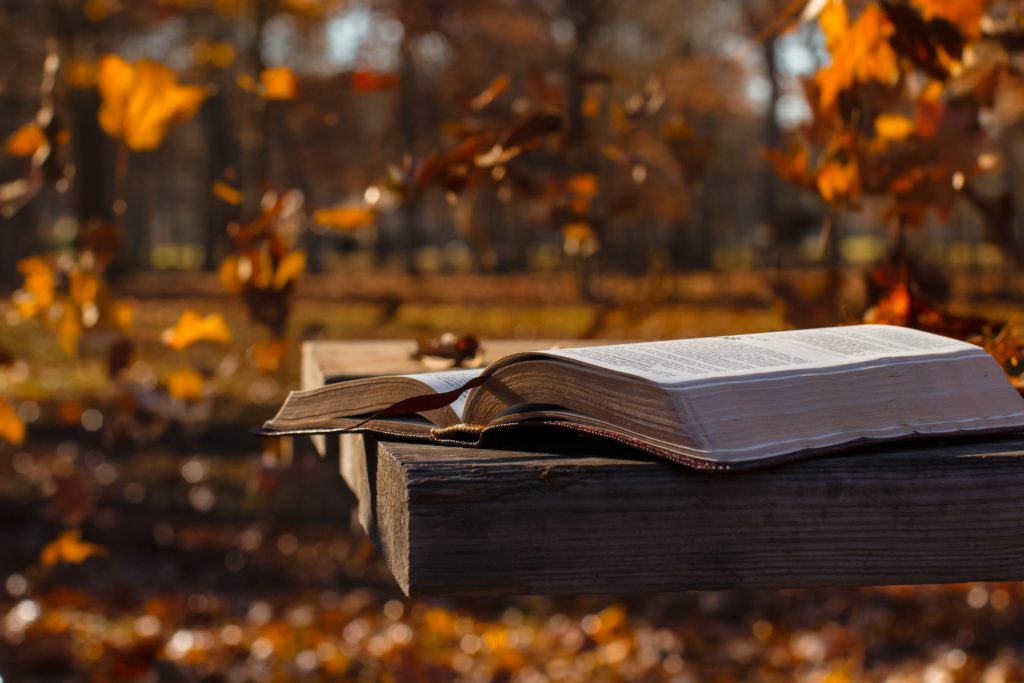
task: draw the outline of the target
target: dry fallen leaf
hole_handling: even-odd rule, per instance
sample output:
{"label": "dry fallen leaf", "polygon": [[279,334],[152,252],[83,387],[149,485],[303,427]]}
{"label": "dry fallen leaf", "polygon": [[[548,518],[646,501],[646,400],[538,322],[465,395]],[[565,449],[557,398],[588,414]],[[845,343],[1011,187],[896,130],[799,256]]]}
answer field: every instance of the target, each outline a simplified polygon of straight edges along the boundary
{"label": "dry fallen leaf", "polygon": [[145,59],[133,64],[115,55],[107,55],[101,60],[98,78],[98,86],[102,99],[99,115],[100,125],[108,135],[125,143],[130,149],[138,151],[157,149],[172,127],[189,119],[197,112],[205,97],[205,90],[198,86],[179,85],[175,74],[165,66]]}
{"label": "dry fallen leaf", "polygon": [[332,209],[322,209],[315,211],[313,216],[314,220],[324,226],[343,231],[352,231],[373,224],[376,219],[376,213],[373,209],[361,207],[339,207]]}
{"label": "dry fallen leaf", "polygon": [[16,157],[32,157],[40,147],[48,144],[42,129],[36,123],[32,122],[22,126],[8,137],[5,146],[7,153]]}
{"label": "dry fallen leaf", "polygon": [[204,341],[221,344],[228,344],[231,340],[231,332],[223,316],[217,312],[204,317],[192,310],[186,310],[181,315],[175,326],[164,331],[161,337],[164,344],[175,350],[182,350],[196,343]]}
{"label": "dry fallen leaf", "polygon": [[60,563],[80,564],[90,557],[107,555],[107,548],[94,544],[81,541],[81,529],[71,529],[61,533],[56,539],[45,546],[40,555],[40,562],[47,567],[52,567]]}
{"label": "dry fallen leaf", "polygon": [[307,260],[306,252],[302,250],[296,250],[287,254],[278,264],[274,273],[273,286],[277,289],[282,289],[298,277],[305,271]]}

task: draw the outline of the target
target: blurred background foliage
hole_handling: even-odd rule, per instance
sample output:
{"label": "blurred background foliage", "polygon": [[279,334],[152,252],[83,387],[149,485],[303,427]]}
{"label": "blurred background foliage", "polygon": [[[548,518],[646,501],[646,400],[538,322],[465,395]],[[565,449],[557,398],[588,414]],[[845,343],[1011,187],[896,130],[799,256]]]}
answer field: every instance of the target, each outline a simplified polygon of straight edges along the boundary
{"label": "blurred background foliage", "polygon": [[[495,337],[660,339],[867,321],[917,326],[983,343],[1021,385],[1021,196],[1024,5],[1005,0],[647,0],[632,4],[581,0],[0,0],[0,436],[1,508],[18,521],[6,533],[0,678],[15,670],[18,680],[283,680],[295,676],[373,680],[928,680],[1018,680],[1022,661],[1012,646],[1023,619],[1017,586],[692,596],[648,601],[609,598],[503,604],[398,602],[371,547],[329,518],[352,503],[303,448],[284,443],[239,446],[238,434],[265,418],[297,380],[299,341],[322,338],[434,337],[446,332]],[[90,569],[118,567],[99,581]]]}

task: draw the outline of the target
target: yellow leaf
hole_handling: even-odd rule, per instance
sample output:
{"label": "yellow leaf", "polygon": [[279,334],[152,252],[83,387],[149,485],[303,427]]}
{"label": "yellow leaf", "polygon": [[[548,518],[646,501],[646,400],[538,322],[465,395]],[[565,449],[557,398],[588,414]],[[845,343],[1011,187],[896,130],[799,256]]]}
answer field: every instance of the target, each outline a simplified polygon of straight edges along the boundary
{"label": "yellow leaf", "polygon": [[866,7],[851,26],[843,0],[832,0],[819,16],[818,20],[824,34],[833,61],[829,66],[818,71],[814,78],[819,90],[819,102],[821,107],[826,109],[832,106],[840,93],[850,88],[854,83],[876,81],[892,85],[899,79],[899,68],[898,57],[888,41],[895,30],[880,6],[873,4]]}
{"label": "yellow leaf", "polygon": [[23,286],[13,294],[12,299],[16,311],[24,318],[32,318],[37,317],[45,313],[55,301],[56,274],[53,264],[44,258],[31,257],[18,262],[17,268],[25,278]]}
{"label": "yellow leaf", "polygon": [[5,146],[7,153],[16,157],[32,157],[38,149],[48,144],[42,129],[33,121],[22,126],[7,138]]}
{"label": "yellow leaf", "polygon": [[967,38],[976,38],[980,35],[981,29],[980,25],[988,4],[987,0],[913,0],[913,4],[920,8],[925,19],[941,18],[953,23]]}
{"label": "yellow leaf", "polygon": [[859,193],[859,172],[857,164],[853,162],[844,163],[837,161],[828,161],[819,171],[816,183],[819,192],[824,200],[830,203],[834,201],[855,196]]}
{"label": "yellow leaf", "polygon": [[242,192],[222,181],[218,180],[213,185],[213,193],[224,202],[233,205],[240,205],[243,200],[243,196]]}
{"label": "yellow leaf", "polygon": [[232,294],[237,294],[241,292],[244,286],[244,282],[240,275],[239,265],[240,265],[238,256],[228,256],[223,260],[218,269],[218,278],[225,290]]}
{"label": "yellow leaf", "polygon": [[566,240],[581,243],[588,242],[596,238],[592,229],[586,222],[575,222],[564,225],[562,230],[563,236]]}
{"label": "yellow leaf", "polygon": [[251,364],[264,374],[269,374],[275,372],[278,368],[287,351],[287,345],[285,340],[276,339],[263,343],[255,343],[250,347],[248,356]]}
{"label": "yellow leaf", "polygon": [[306,266],[307,258],[306,252],[301,250],[297,250],[289,253],[284,257],[278,265],[274,276],[274,280],[273,284],[276,289],[283,289],[286,285],[304,272]]}
{"label": "yellow leaf", "polygon": [[266,69],[261,73],[260,80],[264,97],[269,100],[288,100],[296,98],[298,93],[298,80],[293,71],[285,66]]}
{"label": "yellow leaf", "polygon": [[201,374],[192,369],[179,369],[171,372],[167,378],[166,383],[168,394],[173,398],[184,401],[197,401],[202,398],[203,382],[203,378]]}
{"label": "yellow leaf", "polygon": [[40,554],[40,562],[48,568],[62,563],[80,564],[90,557],[107,555],[107,548],[94,544],[81,541],[81,531],[77,529],[71,529],[61,533],[56,539],[45,546]]}
{"label": "yellow leaf", "polygon": [[201,341],[205,341],[222,344],[228,344],[231,340],[231,332],[223,316],[217,312],[204,317],[192,310],[186,310],[181,315],[175,326],[164,331],[161,338],[164,344],[175,350],[181,350]]}
{"label": "yellow leaf", "polygon": [[313,216],[314,220],[324,226],[343,231],[352,231],[373,224],[376,219],[376,213],[372,208],[356,207],[338,207],[333,209],[322,209],[315,211]]}
{"label": "yellow leaf", "polygon": [[182,123],[194,115],[205,98],[205,91],[201,87],[180,85],[174,73],[163,65],[145,60],[132,64],[114,55],[107,55],[101,60],[98,78],[98,86],[102,99],[99,115],[100,125],[107,134],[124,142],[131,150],[154,150],[162,143],[172,126]]}
{"label": "yellow leaf", "polygon": [[915,122],[907,117],[895,114],[884,114],[877,117],[875,121],[875,131],[877,136],[883,140],[892,141],[904,140],[913,134],[915,130]]}
{"label": "yellow leaf", "polygon": [[115,325],[124,333],[128,333],[132,330],[134,321],[134,311],[132,306],[129,302],[118,301],[113,304],[111,311]]}
{"label": "yellow leaf", "polygon": [[0,397],[0,438],[15,446],[20,446],[24,443],[26,434],[26,428],[25,424],[11,405],[2,397]]}

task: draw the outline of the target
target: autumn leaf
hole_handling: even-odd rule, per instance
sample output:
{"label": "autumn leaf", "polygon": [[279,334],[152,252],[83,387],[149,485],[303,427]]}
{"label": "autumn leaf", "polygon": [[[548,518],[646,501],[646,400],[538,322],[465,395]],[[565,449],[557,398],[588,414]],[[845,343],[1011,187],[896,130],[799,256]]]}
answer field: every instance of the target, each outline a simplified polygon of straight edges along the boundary
{"label": "autumn leaf", "polygon": [[175,350],[182,350],[196,343],[204,341],[220,344],[228,344],[231,340],[231,332],[223,316],[217,312],[204,317],[192,310],[186,310],[181,315],[175,326],[164,331],[161,338],[164,344]]}
{"label": "autumn leaf", "polygon": [[0,395],[0,438],[12,445],[16,446],[20,446],[24,444],[26,433],[26,425],[8,401]]}
{"label": "autumn leaf", "polygon": [[965,35],[971,38],[979,38],[981,31],[981,21],[985,13],[988,2],[984,0],[912,0],[912,4],[919,8],[925,19],[943,19],[953,24]]}
{"label": "autumn leaf", "polygon": [[41,315],[50,309],[56,298],[56,271],[54,265],[49,260],[37,257],[31,257],[20,261],[17,265],[18,271],[24,276],[24,283],[12,296],[12,301],[18,314],[25,318],[33,318]]}
{"label": "autumn leaf", "polygon": [[265,69],[260,76],[260,83],[263,96],[269,100],[288,100],[295,99],[298,94],[298,79],[291,69],[284,66]]}
{"label": "autumn leaf", "polygon": [[313,217],[316,222],[327,227],[342,231],[352,231],[373,224],[376,219],[375,209],[362,207],[338,207],[331,209],[321,209],[314,212]]}
{"label": "autumn leaf", "polygon": [[584,198],[592,198],[597,195],[598,187],[598,182],[596,176],[592,173],[582,173],[571,176],[567,182],[567,186],[570,192]]}
{"label": "autumn leaf", "polygon": [[471,100],[470,104],[472,111],[479,111],[485,108],[495,101],[502,94],[506,91],[510,83],[510,78],[508,74],[502,74],[496,78],[481,92]]}
{"label": "autumn leaf", "polygon": [[146,60],[132,64],[114,55],[107,55],[101,60],[98,78],[98,86],[102,99],[99,115],[99,122],[104,131],[113,138],[121,140],[132,150],[140,151],[157,149],[173,126],[188,120],[197,112],[205,97],[205,91],[202,87],[180,85],[174,73],[165,66]]}
{"label": "autumn leaf", "polygon": [[819,172],[816,181],[817,189],[825,201],[831,203],[837,200],[856,196],[859,191],[859,173],[857,164],[853,162],[844,163],[832,160],[825,163]]}
{"label": "autumn leaf", "polygon": [[865,8],[855,22],[850,23],[846,5],[842,0],[831,0],[817,17],[833,60],[829,66],[817,72],[814,79],[819,89],[820,106],[826,110],[834,104],[839,94],[857,83],[876,81],[887,84],[895,84],[899,77],[898,57],[888,41],[894,30],[885,13],[879,6],[872,4]]}
{"label": "autumn leaf", "polygon": [[213,194],[226,203],[233,205],[241,205],[243,198],[242,192],[222,181],[218,180],[212,185]]}
{"label": "autumn leaf", "polygon": [[31,157],[42,147],[48,144],[42,129],[33,121],[22,126],[7,138],[5,148],[9,155],[17,157]]}
{"label": "autumn leaf", "polygon": [[68,300],[63,298],[60,307],[60,311],[56,326],[58,342],[62,350],[69,355],[77,353],[79,339],[83,336],[84,331],[78,307]]}
{"label": "autumn leaf", "polygon": [[204,382],[202,375],[193,369],[179,369],[171,372],[166,380],[167,393],[173,398],[184,401],[197,401],[201,399]]}
{"label": "autumn leaf", "polygon": [[891,114],[884,114],[875,118],[875,131],[877,136],[882,139],[888,141],[896,141],[903,140],[911,136],[915,130],[915,122],[907,117],[901,115]]}
{"label": "autumn leaf", "polygon": [[306,267],[307,257],[306,252],[301,250],[297,250],[289,253],[281,260],[276,269],[274,275],[273,286],[277,289],[282,289],[304,272]]}
{"label": "autumn leaf", "polygon": [[268,342],[256,343],[251,346],[247,355],[250,362],[256,369],[265,374],[269,374],[275,372],[278,368],[287,351],[287,344],[285,340],[275,339]]}
{"label": "autumn leaf", "polygon": [[98,545],[81,541],[81,529],[71,529],[61,533],[56,539],[45,546],[41,552],[40,559],[43,566],[52,567],[62,563],[75,564],[80,564],[89,558],[95,556],[103,556],[108,554],[107,549]]}
{"label": "autumn leaf", "polygon": [[218,279],[226,291],[232,294],[239,294],[243,289],[245,280],[241,277],[240,268],[240,257],[231,255],[225,258],[221,263],[218,269]]}

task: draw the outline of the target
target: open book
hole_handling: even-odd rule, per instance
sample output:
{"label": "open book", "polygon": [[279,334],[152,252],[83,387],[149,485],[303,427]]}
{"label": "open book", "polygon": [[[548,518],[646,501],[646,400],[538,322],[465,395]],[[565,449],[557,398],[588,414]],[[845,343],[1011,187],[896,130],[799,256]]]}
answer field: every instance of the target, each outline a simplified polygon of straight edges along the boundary
{"label": "open book", "polygon": [[549,425],[605,437],[696,468],[729,469],[831,450],[861,442],[915,436],[1024,430],[1024,400],[1010,384],[994,359],[975,345],[915,330],[878,324],[697,339],[626,344],[520,353],[500,359],[481,370],[463,370],[361,379],[291,393],[277,415],[264,425],[264,433],[331,433],[356,429],[447,443],[481,443],[500,432],[507,434],[524,425]]}

